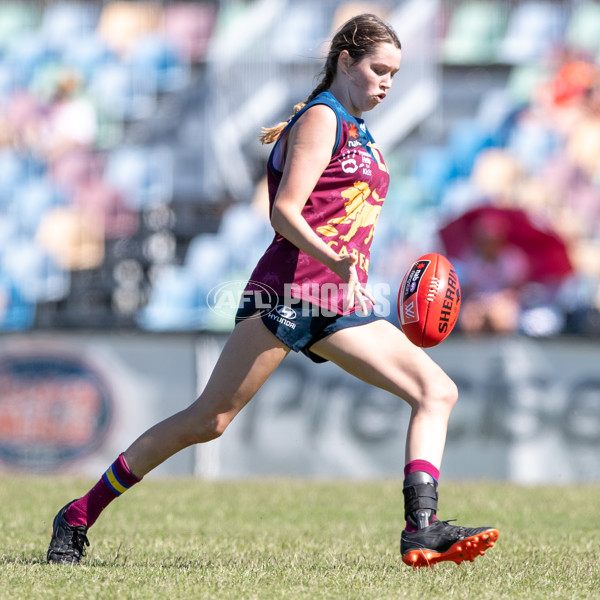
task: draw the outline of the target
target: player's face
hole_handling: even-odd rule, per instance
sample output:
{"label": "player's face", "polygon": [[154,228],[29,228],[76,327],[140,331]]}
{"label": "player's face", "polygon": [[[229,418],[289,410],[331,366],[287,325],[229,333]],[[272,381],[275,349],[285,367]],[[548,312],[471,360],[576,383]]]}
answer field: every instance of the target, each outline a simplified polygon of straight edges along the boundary
{"label": "player's face", "polygon": [[357,117],[361,113],[372,109],[384,100],[392,85],[392,80],[399,68],[401,60],[401,50],[390,43],[380,43],[374,53],[349,66],[346,73],[349,81],[348,95],[354,113]]}

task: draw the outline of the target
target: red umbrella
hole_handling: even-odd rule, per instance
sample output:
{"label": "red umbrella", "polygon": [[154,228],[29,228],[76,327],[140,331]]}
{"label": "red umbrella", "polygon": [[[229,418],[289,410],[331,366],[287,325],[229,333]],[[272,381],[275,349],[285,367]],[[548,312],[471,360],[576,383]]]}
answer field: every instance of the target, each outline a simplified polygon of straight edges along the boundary
{"label": "red umbrella", "polygon": [[522,249],[529,260],[530,280],[540,282],[558,282],[573,271],[565,242],[552,230],[547,225],[532,218],[529,214],[522,210],[485,205],[472,209],[440,228],[440,236],[448,257],[459,259],[473,247],[475,236],[479,227],[491,227],[501,231],[507,242]]}

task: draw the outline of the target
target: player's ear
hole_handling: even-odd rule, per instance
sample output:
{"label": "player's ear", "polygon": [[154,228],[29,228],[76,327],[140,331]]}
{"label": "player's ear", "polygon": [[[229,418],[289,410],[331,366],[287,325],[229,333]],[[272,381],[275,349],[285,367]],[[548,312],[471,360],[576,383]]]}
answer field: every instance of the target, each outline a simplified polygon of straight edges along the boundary
{"label": "player's ear", "polygon": [[346,50],[342,50],[339,55],[338,60],[338,69],[343,73],[347,75],[350,67],[351,67],[353,61],[348,51]]}

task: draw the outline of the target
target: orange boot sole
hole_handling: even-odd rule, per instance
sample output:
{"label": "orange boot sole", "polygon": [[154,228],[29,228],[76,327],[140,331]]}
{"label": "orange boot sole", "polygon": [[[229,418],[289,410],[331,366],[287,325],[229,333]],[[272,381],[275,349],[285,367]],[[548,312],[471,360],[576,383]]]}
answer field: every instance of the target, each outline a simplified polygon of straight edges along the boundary
{"label": "orange boot sole", "polygon": [[404,554],[402,558],[404,563],[415,568],[426,567],[431,567],[437,563],[447,561],[451,561],[459,564],[466,560],[473,562],[477,556],[484,555],[486,550],[494,546],[499,536],[499,531],[493,528],[478,535],[469,537],[454,543],[449,549],[442,553],[437,552],[429,549],[423,548],[411,550]]}

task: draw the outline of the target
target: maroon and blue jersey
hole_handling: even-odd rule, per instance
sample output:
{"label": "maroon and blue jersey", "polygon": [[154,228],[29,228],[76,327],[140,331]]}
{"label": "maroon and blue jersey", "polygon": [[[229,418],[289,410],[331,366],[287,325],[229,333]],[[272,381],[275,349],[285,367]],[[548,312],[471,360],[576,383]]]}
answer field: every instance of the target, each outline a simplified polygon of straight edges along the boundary
{"label": "maroon and blue jersey", "polygon": [[[382,157],[362,119],[350,115],[329,90],[325,91],[311,101],[289,121],[269,156],[267,176],[271,211],[281,181],[285,157],[285,145],[286,135],[302,113],[317,104],[328,105],[337,116],[337,135],[331,159],[306,202],[301,213],[316,234],[338,254],[355,254],[358,260],[356,266],[359,281],[364,287],[367,283],[370,255],[370,247],[376,223],[388,189],[389,175]],[[344,282],[323,264],[299,249],[285,238],[277,233],[253,271],[246,289],[250,291],[261,289],[254,282],[266,285],[278,295],[306,301],[338,314],[355,311],[354,307],[344,310]]]}

